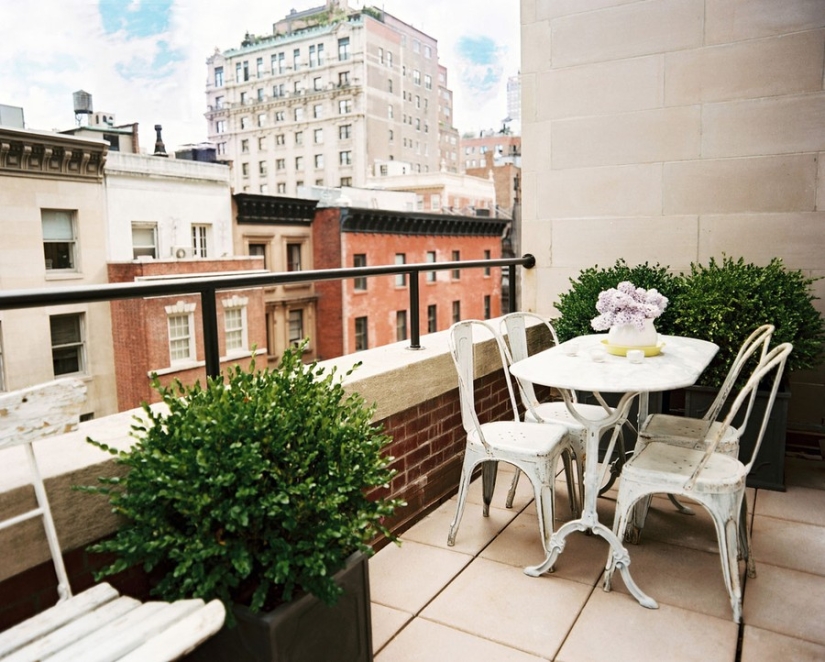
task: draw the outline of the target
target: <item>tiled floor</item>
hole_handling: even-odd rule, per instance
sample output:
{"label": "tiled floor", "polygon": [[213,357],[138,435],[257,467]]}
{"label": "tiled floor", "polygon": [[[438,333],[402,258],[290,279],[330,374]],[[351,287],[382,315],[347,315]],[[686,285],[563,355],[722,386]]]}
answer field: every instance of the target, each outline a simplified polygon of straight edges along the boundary
{"label": "tiled floor", "polygon": [[[375,662],[469,661],[486,662],[557,660],[568,662],[603,661],[726,661],[825,660],[825,462],[789,458],[786,471],[787,493],[747,490],[753,516],[753,544],[758,576],[754,579],[744,578],[744,621],[741,627],[733,623],[712,524],[702,508],[693,518],[677,513],[666,498],[655,498],[639,546],[629,546],[632,574],[639,586],[659,602],[659,610],[646,610],[630,597],[616,572],[613,592],[605,593],[600,582],[608,548],[603,538],[572,533],[553,573],[535,579],[524,575],[523,567],[543,560],[530,485],[522,478],[513,510],[502,507],[510,476],[502,464],[489,519],[481,517],[480,481],[474,482],[454,548],[446,545],[447,532],[456,507],[454,498],[402,535],[402,546],[388,545],[370,560]],[[614,502],[609,493],[597,503],[601,521],[612,524]],[[557,520],[569,517],[564,483],[557,483]]]}

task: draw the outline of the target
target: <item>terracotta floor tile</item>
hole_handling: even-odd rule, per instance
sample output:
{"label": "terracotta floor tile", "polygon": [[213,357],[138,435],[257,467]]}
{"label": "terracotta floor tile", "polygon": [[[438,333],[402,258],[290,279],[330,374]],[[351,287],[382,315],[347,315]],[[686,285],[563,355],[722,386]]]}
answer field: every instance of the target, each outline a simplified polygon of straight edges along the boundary
{"label": "terracotta floor tile", "polygon": [[548,658],[537,657],[515,649],[507,647],[486,639],[423,619],[416,619],[382,650],[375,656],[375,662],[421,662],[425,661],[476,662],[540,662]]}
{"label": "terracotta floor tile", "polygon": [[763,515],[821,526],[825,526],[825,490],[793,486],[789,486],[786,492],[781,492],[766,490],[758,490],[754,511],[756,515]]}
{"label": "terracotta floor tile", "polygon": [[556,658],[557,662],[644,662],[648,661],[711,662],[731,662],[735,657],[739,627],[730,620],[722,619],[664,604],[655,610],[643,608],[630,596],[615,591],[608,593],[596,588]]}
{"label": "terracotta floor tile", "polygon": [[778,567],[763,563],[757,565],[757,577],[746,581],[744,595],[744,606],[743,617],[746,624],[815,643],[825,646],[825,628],[823,624],[823,614],[825,614],[825,577]]}
{"label": "terracotta floor tile", "polygon": [[391,543],[369,559],[371,601],[376,603],[416,614],[456,576],[472,560],[471,556],[410,541],[403,541],[401,547]]}
{"label": "terracotta floor tile", "polygon": [[741,662],[775,662],[779,660],[786,660],[796,662],[822,662],[825,658],[825,647],[804,640],[796,639],[758,628],[747,625],[744,628]]}
{"label": "terracotta floor tile", "polygon": [[813,525],[765,516],[755,515],[752,535],[754,555],[757,565],[763,562],[769,564],[825,576],[825,527]]}
{"label": "terracotta floor tile", "polygon": [[372,602],[371,607],[373,651],[378,651],[382,648],[413,618],[412,614]]}
{"label": "terracotta floor tile", "polygon": [[487,638],[517,649],[550,659],[556,654],[592,589],[582,584],[557,577],[546,576],[535,578],[524,575],[520,568],[478,558],[422,612],[422,617],[473,634]]}

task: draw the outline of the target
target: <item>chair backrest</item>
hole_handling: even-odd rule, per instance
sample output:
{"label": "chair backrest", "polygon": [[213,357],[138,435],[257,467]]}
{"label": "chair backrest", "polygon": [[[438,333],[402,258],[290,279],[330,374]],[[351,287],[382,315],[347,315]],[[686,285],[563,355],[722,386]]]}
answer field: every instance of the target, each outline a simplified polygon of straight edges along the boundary
{"label": "chair backrest", "polygon": [[[544,325],[551,335],[553,347],[558,344],[558,338],[555,329],[546,319],[534,313],[524,312],[514,312],[505,315],[501,321],[501,329],[506,332],[509,345],[509,352],[507,356],[509,363],[516,362],[527,358],[529,354],[527,335],[528,320],[534,320]],[[523,380],[517,380],[522,401],[525,408],[531,409],[539,404],[532,382]]]}
{"label": "chair backrest", "polygon": [[86,386],[80,379],[63,379],[7,393],[0,394],[0,450],[20,445],[24,447],[30,468],[32,483],[39,507],[0,522],[0,530],[23,522],[41,515],[58,581],[58,591],[61,600],[72,596],[41,473],[31,443],[48,436],[71,431],[77,427],[82,403],[86,400]]}
{"label": "chair backrest", "polygon": [[449,338],[450,352],[458,375],[459,395],[463,427],[467,433],[475,430],[479,433],[482,443],[486,446],[476,408],[474,388],[475,376],[475,353],[474,332],[479,332],[475,339],[492,338],[505,378],[515,422],[519,420],[517,407],[511,379],[507,365],[504,343],[495,329],[487,322],[480,320],[464,320],[451,325]]}
{"label": "chair backrest", "polygon": [[[717,395],[710,407],[703,417],[709,424],[718,418],[743,369],[758,349],[762,349],[757,360],[757,366],[765,358],[775,327],[770,324],[765,324],[754,330],[744,342],[735,358]],[[747,417],[750,415],[750,410],[753,406],[756,396],[756,389],[751,393]]]}
{"label": "chair backrest", "polygon": [[763,358],[733,402],[722,423],[708,445],[701,461],[686,484],[686,488],[690,489],[701,471],[707,463],[725,434],[732,425],[737,414],[746,400],[751,401],[744,419],[739,429],[740,435],[744,433],[752,408],[751,398],[765,379],[771,379],[772,383],[770,392],[754,447],[749,458],[745,461],[740,457],[746,473],[749,472],[757,455],[766,430],[787,360],[792,348],[791,343],[782,343],[768,352]]}

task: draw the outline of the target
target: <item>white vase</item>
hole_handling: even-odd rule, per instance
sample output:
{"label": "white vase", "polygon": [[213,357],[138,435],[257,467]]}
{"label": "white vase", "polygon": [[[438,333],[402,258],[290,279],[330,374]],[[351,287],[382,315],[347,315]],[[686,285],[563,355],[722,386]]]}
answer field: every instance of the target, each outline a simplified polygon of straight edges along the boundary
{"label": "white vase", "polygon": [[646,319],[644,322],[644,327],[641,331],[634,324],[622,325],[618,325],[610,328],[608,334],[608,343],[614,346],[629,347],[649,347],[656,346],[658,342],[658,333],[655,328],[653,319]]}

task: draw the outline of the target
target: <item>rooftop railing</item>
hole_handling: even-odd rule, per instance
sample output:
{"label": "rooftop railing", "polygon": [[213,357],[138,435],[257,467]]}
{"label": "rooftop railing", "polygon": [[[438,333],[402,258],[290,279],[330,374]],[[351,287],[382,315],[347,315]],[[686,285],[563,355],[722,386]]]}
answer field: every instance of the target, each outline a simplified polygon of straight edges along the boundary
{"label": "rooftop railing", "polygon": [[407,274],[409,281],[410,318],[411,324],[410,349],[420,349],[420,316],[419,275],[424,272],[500,267],[508,269],[508,311],[517,311],[516,294],[516,267],[532,268],[536,265],[534,256],[527,254],[522,257],[361,267],[284,272],[265,272],[249,274],[168,279],[149,282],[117,283],[79,286],[23,289],[0,291],[0,310],[5,310],[71,304],[88,303],[158,296],[196,294],[200,296],[203,311],[202,318],[206,374],[211,377],[220,375],[220,358],[216,293],[221,290],[389,275]]}

